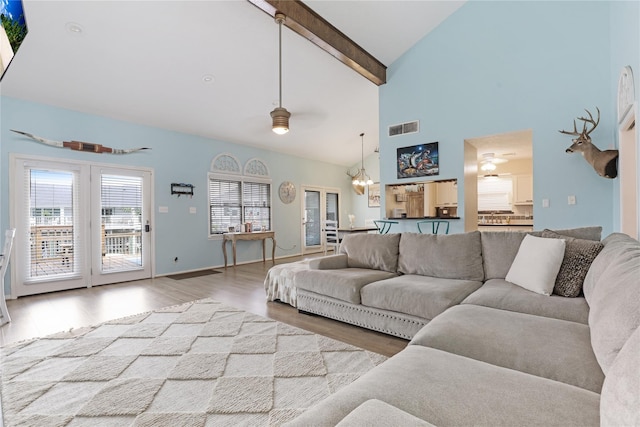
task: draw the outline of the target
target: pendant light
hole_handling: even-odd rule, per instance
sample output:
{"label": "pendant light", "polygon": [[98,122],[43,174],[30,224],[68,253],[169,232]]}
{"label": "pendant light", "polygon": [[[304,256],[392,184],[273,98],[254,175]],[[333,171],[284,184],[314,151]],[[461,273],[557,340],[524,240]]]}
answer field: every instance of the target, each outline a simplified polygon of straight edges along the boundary
{"label": "pendant light", "polygon": [[273,132],[279,135],[286,134],[289,130],[289,119],[292,114],[282,107],[282,24],[286,18],[284,14],[280,13],[276,13],[275,18],[276,23],[279,25],[279,106],[273,110],[270,114],[272,118],[272,128]]}
{"label": "pendant light", "polygon": [[361,133],[360,135],[362,143],[361,160],[361,168],[356,175],[352,176],[352,185],[357,186],[366,186],[374,184],[370,177],[366,172],[364,166],[364,133]]}

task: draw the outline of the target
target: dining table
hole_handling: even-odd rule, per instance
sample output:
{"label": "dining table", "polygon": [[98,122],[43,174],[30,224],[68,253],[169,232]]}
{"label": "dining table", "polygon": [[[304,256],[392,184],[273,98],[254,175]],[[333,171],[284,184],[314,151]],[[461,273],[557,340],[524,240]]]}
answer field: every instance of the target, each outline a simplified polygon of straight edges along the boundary
{"label": "dining table", "polygon": [[365,226],[363,227],[346,227],[338,228],[338,236],[339,240],[343,240],[341,239],[346,235],[356,233],[367,233],[372,231],[376,231],[377,233],[377,228],[374,226]]}

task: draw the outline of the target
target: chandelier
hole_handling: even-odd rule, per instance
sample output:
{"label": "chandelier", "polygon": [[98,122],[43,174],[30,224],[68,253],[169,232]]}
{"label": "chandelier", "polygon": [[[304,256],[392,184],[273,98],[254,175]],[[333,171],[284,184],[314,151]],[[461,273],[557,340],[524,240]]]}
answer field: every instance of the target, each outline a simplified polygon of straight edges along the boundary
{"label": "chandelier", "polygon": [[361,167],[356,174],[352,175],[348,172],[347,173],[352,179],[352,184],[354,188],[358,194],[364,194],[364,186],[372,185],[374,182],[366,172],[364,165],[364,133],[360,133],[361,141]]}

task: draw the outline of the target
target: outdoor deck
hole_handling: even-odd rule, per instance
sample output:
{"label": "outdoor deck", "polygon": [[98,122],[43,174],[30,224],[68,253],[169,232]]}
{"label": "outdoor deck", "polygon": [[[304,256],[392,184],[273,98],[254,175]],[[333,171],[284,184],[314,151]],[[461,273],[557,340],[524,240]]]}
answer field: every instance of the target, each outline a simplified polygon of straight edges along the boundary
{"label": "outdoor deck", "polygon": [[[64,274],[69,274],[73,272],[74,259],[72,255],[68,257],[56,257],[44,259],[40,259],[31,263],[31,277],[40,277]],[[127,271],[141,268],[141,260],[140,256],[120,254],[108,254],[102,257],[102,272],[106,272]]]}

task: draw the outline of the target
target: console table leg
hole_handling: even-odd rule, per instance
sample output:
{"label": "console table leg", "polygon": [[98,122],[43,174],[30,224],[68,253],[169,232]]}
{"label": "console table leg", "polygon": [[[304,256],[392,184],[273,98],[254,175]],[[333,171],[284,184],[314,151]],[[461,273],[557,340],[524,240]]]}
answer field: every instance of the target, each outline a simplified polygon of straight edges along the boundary
{"label": "console table leg", "polygon": [[234,269],[236,266],[236,258],[237,260],[236,253],[236,242],[235,238],[232,242],[233,258],[233,263]]}
{"label": "console table leg", "polygon": [[276,242],[274,237],[271,238],[272,242],[272,263],[275,264],[275,256]]}
{"label": "console table leg", "polygon": [[227,268],[227,264],[228,262],[227,258],[226,245],[227,240],[223,239],[222,244],[222,250],[224,258],[224,265],[225,269]]}

